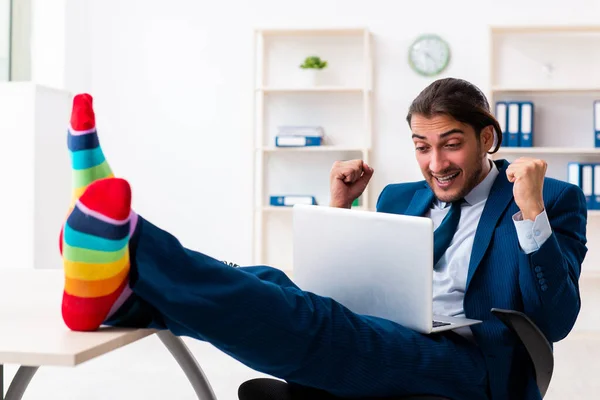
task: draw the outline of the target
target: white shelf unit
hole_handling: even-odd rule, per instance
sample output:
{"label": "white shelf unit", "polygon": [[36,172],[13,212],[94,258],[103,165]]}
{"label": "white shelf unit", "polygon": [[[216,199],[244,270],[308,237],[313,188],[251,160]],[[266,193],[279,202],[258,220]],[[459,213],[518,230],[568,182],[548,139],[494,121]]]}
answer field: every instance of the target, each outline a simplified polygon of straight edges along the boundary
{"label": "white shelf unit", "polygon": [[[314,195],[319,205],[329,205],[329,172],[335,160],[361,159],[370,164],[373,129],[372,105],[373,79],[373,62],[370,32],[364,28],[260,29],[255,31],[255,113],[253,143],[254,169],[254,208],[253,263],[270,265],[290,273],[293,269],[292,220],[292,207],[270,206],[269,199],[271,195]],[[321,146],[283,148],[274,146],[277,127],[286,125],[322,126],[326,135]],[[318,56],[329,62],[318,84],[305,83],[305,72],[299,66],[307,56]],[[371,195],[368,187],[359,200],[359,209],[372,209]]]}
{"label": "white shelf unit", "polygon": [[[520,157],[531,157],[544,159],[548,164],[547,176],[567,181],[567,164],[572,161],[579,162],[600,163],[600,148],[594,147],[593,102],[600,99],[600,71],[597,67],[600,63],[600,25],[594,26],[550,26],[492,27],[490,32],[491,50],[490,92],[488,96],[493,111],[497,101],[532,101],[534,105],[533,147],[502,147],[492,158],[504,158],[510,161]],[[589,210],[587,232],[589,249],[583,269],[600,272],[600,246],[600,210]]]}

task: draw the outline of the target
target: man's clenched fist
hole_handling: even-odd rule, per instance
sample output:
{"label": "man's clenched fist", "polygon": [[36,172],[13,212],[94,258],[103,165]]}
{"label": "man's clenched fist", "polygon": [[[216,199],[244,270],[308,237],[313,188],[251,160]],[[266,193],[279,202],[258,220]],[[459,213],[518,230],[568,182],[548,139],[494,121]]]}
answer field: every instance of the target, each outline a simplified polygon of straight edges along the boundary
{"label": "man's clenched fist", "polygon": [[362,194],[373,174],[374,170],[361,160],[352,160],[348,161],[336,161],[333,166],[330,173],[330,189],[331,199],[330,206],[342,208],[351,208],[352,202]]}

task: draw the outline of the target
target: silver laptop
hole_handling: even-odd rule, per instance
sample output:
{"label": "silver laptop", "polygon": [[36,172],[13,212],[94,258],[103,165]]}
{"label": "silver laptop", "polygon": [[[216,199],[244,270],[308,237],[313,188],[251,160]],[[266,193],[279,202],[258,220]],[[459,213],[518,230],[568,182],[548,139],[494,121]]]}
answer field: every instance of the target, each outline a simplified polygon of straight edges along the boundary
{"label": "silver laptop", "polygon": [[432,292],[433,278],[433,223],[429,218],[406,216],[376,212],[307,205],[295,205],[293,209],[293,279],[301,289],[336,300],[354,312],[389,319],[406,327],[425,334],[454,329],[475,324],[482,321],[456,317],[434,316]]}

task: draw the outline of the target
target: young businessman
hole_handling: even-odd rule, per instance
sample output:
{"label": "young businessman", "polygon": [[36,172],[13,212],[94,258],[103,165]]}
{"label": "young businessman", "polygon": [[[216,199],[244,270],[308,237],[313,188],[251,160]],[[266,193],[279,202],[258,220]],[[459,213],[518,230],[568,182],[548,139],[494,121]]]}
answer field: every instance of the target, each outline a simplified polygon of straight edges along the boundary
{"label": "young businessman", "polygon": [[[385,319],[355,314],[333,300],[301,290],[279,270],[264,266],[233,268],[206,255],[182,247],[178,240],[131,210],[131,190],[126,180],[114,178],[99,145],[90,95],[75,97],[68,142],[74,171],[73,203],[61,233],[60,247],[66,269],[63,318],[72,330],[93,330],[105,325],[152,327],[209,342],[251,368],[297,384],[321,389],[343,398],[380,397],[430,393],[457,399],[491,399],[540,398],[527,354],[507,328],[489,313],[493,307],[523,311],[536,323],[551,343],[563,339],[572,328],[580,308],[578,281],[586,249],[586,209],[584,196],[577,186],[545,177],[546,165],[543,161],[523,158],[512,163],[488,160],[487,154],[496,151],[503,137],[483,94],[474,85],[459,79],[443,79],[430,84],[412,103],[407,118],[424,181],[388,185],[378,198],[377,211],[431,217],[435,225],[434,312],[483,320],[482,324],[457,331],[424,336]],[[331,206],[347,207],[363,192],[374,170],[359,160],[336,163],[331,172]]]}

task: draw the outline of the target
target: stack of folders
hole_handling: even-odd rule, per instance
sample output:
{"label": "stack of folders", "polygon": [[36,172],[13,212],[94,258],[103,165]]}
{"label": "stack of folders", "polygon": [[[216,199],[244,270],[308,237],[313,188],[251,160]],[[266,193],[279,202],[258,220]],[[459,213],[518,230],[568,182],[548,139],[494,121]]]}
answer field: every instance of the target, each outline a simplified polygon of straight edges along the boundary
{"label": "stack of folders", "polygon": [[270,205],[278,207],[288,207],[293,206],[297,204],[316,205],[317,204],[315,196],[301,195],[282,195],[280,196],[270,196]]}
{"label": "stack of folders", "polygon": [[278,126],[278,132],[275,138],[275,147],[294,147],[315,146],[319,146],[323,143],[324,132],[323,128],[319,126]]}
{"label": "stack of folders", "polygon": [[600,209],[600,163],[584,163],[572,162],[568,164],[568,182],[579,186],[582,190],[585,196],[588,210],[596,210]]}
{"label": "stack of folders", "polygon": [[528,101],[515,102],[497,101],[495,108],[495,113],[501,129],[503,137],[502,146],[507,147],[533,147],[534,123],[534,106],[532,102]]}

